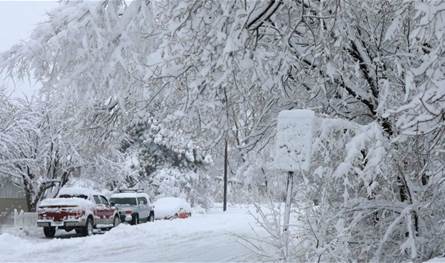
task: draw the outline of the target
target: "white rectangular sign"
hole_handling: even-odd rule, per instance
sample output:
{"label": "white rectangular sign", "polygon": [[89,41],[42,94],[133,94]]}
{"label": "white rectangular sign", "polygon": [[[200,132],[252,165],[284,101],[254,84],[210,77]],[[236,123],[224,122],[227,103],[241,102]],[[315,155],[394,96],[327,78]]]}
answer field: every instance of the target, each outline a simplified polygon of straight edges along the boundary
{"label": "white rectangular sign", "polygon": [[309,110],[284,110],[279,113],[278,118],[276,141],[276,153],[274,162],[277,169],[288,171],[296,171],[303,170],[307,171],[310,167],[311,158],[312,138],[313,128],[315,116],[313,111]]}

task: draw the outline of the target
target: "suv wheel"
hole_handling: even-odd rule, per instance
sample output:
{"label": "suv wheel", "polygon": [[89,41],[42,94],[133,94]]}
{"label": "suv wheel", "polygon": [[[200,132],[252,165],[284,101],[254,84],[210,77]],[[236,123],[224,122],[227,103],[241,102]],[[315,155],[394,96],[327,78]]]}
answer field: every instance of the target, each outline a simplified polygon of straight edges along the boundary
{"label": "suv wheel", "polygon": [[54,237],[56,232],[56,228],[54,227],[44,227],[43,229],[45,237],[49,238],[53,238]]}
{"label": "suv wheel", "polygon": [[81,233],[85,236],[91,236],[93,233],[93,221],[91,217],[88,217],[87,220],[86,224],[82,232],[84,233]]}
{"label": "suv wheel", "polygon": [[148,222],[154,222],[155,219],[154,214],[155,213],[151,212],[148,218]]}
{"label": "suv wheel", "polygon": [[139,224],[139,218],[138,214],[134,214],[133,217],[132,222],[131,220],[131,225],[135,225]]}

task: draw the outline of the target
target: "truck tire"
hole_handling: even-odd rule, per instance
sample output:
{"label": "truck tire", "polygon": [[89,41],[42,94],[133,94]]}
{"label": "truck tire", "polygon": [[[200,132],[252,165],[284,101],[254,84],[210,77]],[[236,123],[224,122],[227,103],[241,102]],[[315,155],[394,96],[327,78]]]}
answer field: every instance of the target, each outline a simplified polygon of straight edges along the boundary
{"label": "truck tire", "polygon": [[120,223],[120,219],[118,215],[116,215],[113,220],[113,228],[119,225]]}
{"label": "truck tire", "polygon": [[88,217],[86,223],[85,227],[82,230],[82,235],[85,236],[91,236],[93,233],[93,227],[94,229],[93,221],[91,217]]}
{"label": "truck tire", "polygon": [[54,227],[44,227],[43,229],[45,237],[48,238],[52,238],[54,237],[56,232],[56,228]]}

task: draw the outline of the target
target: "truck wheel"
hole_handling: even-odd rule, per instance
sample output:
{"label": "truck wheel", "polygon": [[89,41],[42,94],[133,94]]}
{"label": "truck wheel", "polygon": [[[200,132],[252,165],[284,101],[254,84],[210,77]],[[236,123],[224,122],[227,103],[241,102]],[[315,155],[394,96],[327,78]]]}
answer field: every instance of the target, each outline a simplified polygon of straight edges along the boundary
{"label": "truck wheel", "polygon": [[91,217],[88,217],[87,220],[86,224],[82,231],[82,235],[85,236],[91,236],[93,233],[93,221]]}
{"label": "truck wheel", "polygon": [[54,237],[56,232],[56,228],[54,227],[44,227],[43,229],[45,237],[49,238],[53,238]]}
{"label": "truck wheel", "polygon": [[120,224],[120,220],[119,216],[116,215],[114,218],[113,223],[113,227],[115,227],[119,225]]}
{"label": "truck wheel", "polygon": [[139,224],[139,218],[138,214],[134,214],[133,217],[132,222],[131,220],[131,225],[135,225]]}

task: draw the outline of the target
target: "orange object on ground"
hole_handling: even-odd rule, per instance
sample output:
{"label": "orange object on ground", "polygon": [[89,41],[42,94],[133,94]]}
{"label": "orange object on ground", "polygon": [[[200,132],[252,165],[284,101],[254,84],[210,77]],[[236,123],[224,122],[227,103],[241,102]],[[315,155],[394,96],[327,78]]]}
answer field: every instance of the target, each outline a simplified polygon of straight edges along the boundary
{"label": "orange object on ground", "polygon": [[179,212],[178,214],[178,218],[184,219],[189,217],[189,214],[185,212]]}

